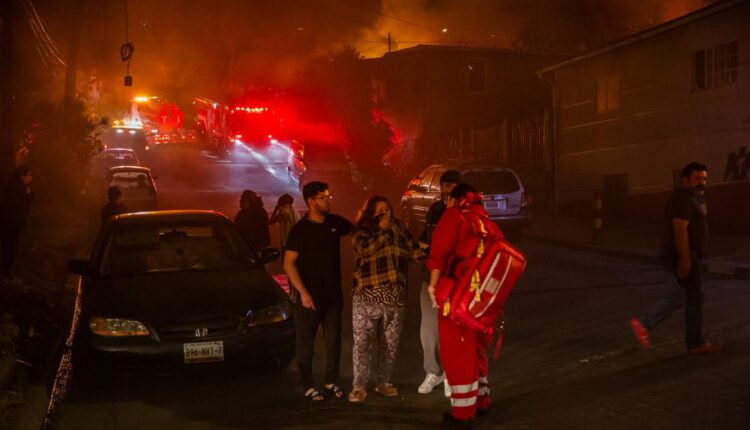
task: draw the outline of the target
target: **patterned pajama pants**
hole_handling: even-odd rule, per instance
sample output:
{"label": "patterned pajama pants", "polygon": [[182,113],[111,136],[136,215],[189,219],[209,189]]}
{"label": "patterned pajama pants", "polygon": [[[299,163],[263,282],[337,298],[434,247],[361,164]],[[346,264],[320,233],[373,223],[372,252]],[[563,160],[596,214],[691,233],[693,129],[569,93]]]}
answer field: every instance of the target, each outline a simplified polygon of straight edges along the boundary
{"label": "patterned pajama pants", "polygon": [[367,302],[355,296],[353,300],[353,307],[352,311],[353,319],[353,387],[366,387],[371,375],[371,358],[373,354],[373,350],[377,350],[375,363],[377,383],[390,383],[393,374],[394,364],[404,320],[405,307]]}

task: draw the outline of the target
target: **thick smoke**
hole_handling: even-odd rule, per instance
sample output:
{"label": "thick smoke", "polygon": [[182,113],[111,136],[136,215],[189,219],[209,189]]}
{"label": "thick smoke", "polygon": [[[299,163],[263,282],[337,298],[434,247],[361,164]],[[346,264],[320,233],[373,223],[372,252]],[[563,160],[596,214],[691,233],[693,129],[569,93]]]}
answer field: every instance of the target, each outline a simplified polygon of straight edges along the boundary
{"label": "thick smoke", "polygon": [[[389,32],[393,51],[420,44],[452,44],[573,53],[585,50],[689,12],[707,4],[708,0],[336,0],[154,0],[131,0],[126,2],[76,2],[76,8],[69,8],[70,2],[37,2],[37,7],[49,24],[51,34],[66,53],[73,38],[69,37],[73,26],[81,26],[78,50],[80,79],[99,79],[114,104],[138,94],[157,94],[177,100],[195,95],[223,98],[239,94],[250,87],[285,86],[313,58],[353,45],[364,57],[377,57],[387,52]],[[126,27],[125,3],[128,5],[127,34],[136,47],[130,71],[136,81],[133,90],[121,86],[126,67],[119,60],[119,46],[125,41]]]}

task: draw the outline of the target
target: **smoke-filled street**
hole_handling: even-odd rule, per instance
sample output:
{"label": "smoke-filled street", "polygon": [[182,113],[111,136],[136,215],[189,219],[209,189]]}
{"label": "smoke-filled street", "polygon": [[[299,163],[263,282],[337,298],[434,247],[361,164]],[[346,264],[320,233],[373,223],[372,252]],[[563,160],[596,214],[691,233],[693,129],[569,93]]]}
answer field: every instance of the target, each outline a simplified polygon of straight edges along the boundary
{"label": "smoke-filled street", "polygon": [[269,429],[750,429],[750,49],[750,0],[0,0],[0,429]]}

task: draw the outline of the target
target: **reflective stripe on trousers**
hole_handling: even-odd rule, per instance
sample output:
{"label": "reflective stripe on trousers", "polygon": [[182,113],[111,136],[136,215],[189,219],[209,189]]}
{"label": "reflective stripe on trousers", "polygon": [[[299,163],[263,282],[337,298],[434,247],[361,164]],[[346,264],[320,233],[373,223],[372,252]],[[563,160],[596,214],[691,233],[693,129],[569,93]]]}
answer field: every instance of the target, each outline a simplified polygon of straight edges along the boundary
{"label": "reflective stripe on trousers", "polygon": [[479,385],[478,381],[476,381],[471,384],[457,385],[450,385],[452,393],[459,394],[467,394],[478,389]]}
{"label": "reflective stripe on trousers", "polygon": [[479,376],[478,381],[479,383],[478,396],[489,396],[490,394],[490,389],[488,385],[489,385],[487,377]]}
{"label": "reflective stripe on trousers", "polygon": [[477,401],[477,396],[472,396],[474,397],[462,398],[451,398],[451,406],[455,408],[456,407],[466,407],[473,406],[475,405]]}

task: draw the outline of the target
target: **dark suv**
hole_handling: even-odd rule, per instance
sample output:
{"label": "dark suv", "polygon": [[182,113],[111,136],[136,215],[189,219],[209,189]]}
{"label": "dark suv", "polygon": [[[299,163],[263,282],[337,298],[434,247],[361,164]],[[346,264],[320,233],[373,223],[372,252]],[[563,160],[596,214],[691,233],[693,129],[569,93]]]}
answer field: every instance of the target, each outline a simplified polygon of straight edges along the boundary
{"label": "dark suv", "polygon": [[526,192],[516,172],[509,167],[487,164],[435,164],[424,169],[418,176],[411,180],[401,199],[401,207],[403,220],[410,229],[422,228],[429,208],[435,201],[440,200],[440,176],[447,170],[453,169],[459,171],[461,175],[461,181],[473,185],[484,197],[484,205],[491,219],[497,223],[506,234],[517,235],[521,232],[522,227],[528,222],[529,215]]}

